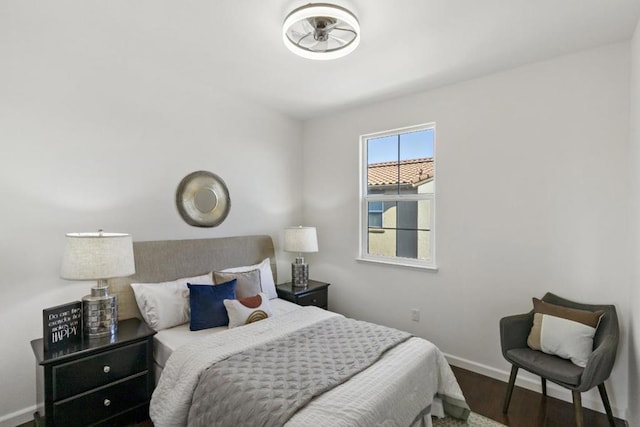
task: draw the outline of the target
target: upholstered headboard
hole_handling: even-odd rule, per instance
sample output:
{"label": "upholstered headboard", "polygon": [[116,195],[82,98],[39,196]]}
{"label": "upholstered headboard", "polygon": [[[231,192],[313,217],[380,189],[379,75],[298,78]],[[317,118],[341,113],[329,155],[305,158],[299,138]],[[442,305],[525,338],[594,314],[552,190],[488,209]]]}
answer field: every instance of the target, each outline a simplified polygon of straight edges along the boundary
{"label": "upholstered headboard", "polygon": [[268,257],[271,261],[271,267],[274,277],[274,282],[277,283],[276,263],[273,242],[270,236],[262,235],[248,236],[201,239],[134,242],[133,247],[135,260],[136,272],[132,277],[109,279],[110,293],[118,295],[118,316],[119,320],[135,317],[141,318],[130,283],[151,283],[169,281],[180,278],[200,275],[227,268],[257,264]]}

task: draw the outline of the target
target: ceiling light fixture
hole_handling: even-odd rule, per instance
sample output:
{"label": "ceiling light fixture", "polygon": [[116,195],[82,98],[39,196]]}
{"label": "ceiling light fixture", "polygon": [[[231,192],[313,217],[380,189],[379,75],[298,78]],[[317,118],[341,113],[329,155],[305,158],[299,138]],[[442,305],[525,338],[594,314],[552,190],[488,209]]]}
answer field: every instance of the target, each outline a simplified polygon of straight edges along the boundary
{"label": "ceiling light fixture", "polygon": [[288,49],[294,53],[305,58],[319,60],[328,60],[343,57],[355,50],[360,41],[360,27],[357,18],[345,8],[335,5],[322,3],[304,5],[292,11],[286,18],[283,24],[283,40]]}

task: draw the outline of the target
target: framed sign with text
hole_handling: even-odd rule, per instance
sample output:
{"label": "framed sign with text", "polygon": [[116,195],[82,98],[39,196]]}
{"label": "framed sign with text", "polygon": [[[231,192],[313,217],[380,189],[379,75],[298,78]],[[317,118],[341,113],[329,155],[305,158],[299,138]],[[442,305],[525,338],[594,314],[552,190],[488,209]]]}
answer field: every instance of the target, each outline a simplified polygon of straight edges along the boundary
{"label": "framed sign with text", "polygon": [[82,304],[79,300],[74,302],[43,309],[43,337],[44,351],[46,352],[66,345],[78,343],[82,341]]}

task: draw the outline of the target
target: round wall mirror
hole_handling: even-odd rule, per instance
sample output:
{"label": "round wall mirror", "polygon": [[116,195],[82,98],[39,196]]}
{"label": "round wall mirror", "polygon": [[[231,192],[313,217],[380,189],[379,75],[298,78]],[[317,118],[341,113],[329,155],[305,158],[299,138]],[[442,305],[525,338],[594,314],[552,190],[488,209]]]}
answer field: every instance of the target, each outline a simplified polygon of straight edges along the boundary
{"label": "round wall mirror", "polygon": [[224,181],[218,175],[205,171],[196,171],[183,178],[178,187],[176,194],[176,206],[182,218],[190,225],[202,227],[213,227],[222,223],[227,216],[231,207],[231,203],[227,187]]}

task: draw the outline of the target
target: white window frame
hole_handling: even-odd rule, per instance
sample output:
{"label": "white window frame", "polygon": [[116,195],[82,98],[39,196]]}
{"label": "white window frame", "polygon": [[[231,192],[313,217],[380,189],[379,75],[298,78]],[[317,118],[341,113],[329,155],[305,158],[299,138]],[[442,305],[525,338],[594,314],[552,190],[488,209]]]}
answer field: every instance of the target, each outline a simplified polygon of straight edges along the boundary
{"label": "white window frame", "polygon": [[[360,136],[360,191],[359,224],[359,261],[363,261],[408,267],[437,270],[436,259],[436,179],[437,175],[436,168],[436,126],[434,122],[367,134]],[[401,134],[414,132],[432,129],[434,134],[433,149],[434,173],[433,193],[399,194],[368,194],[368,169],[367,146],[368,140]],[[429,230],[430,228],[429,249],[430,258],[425,260],[412,258],[384,256],[368,254],[368,202],[380,201],[388,202],[420,201],[429,199],[431,208]]]}

